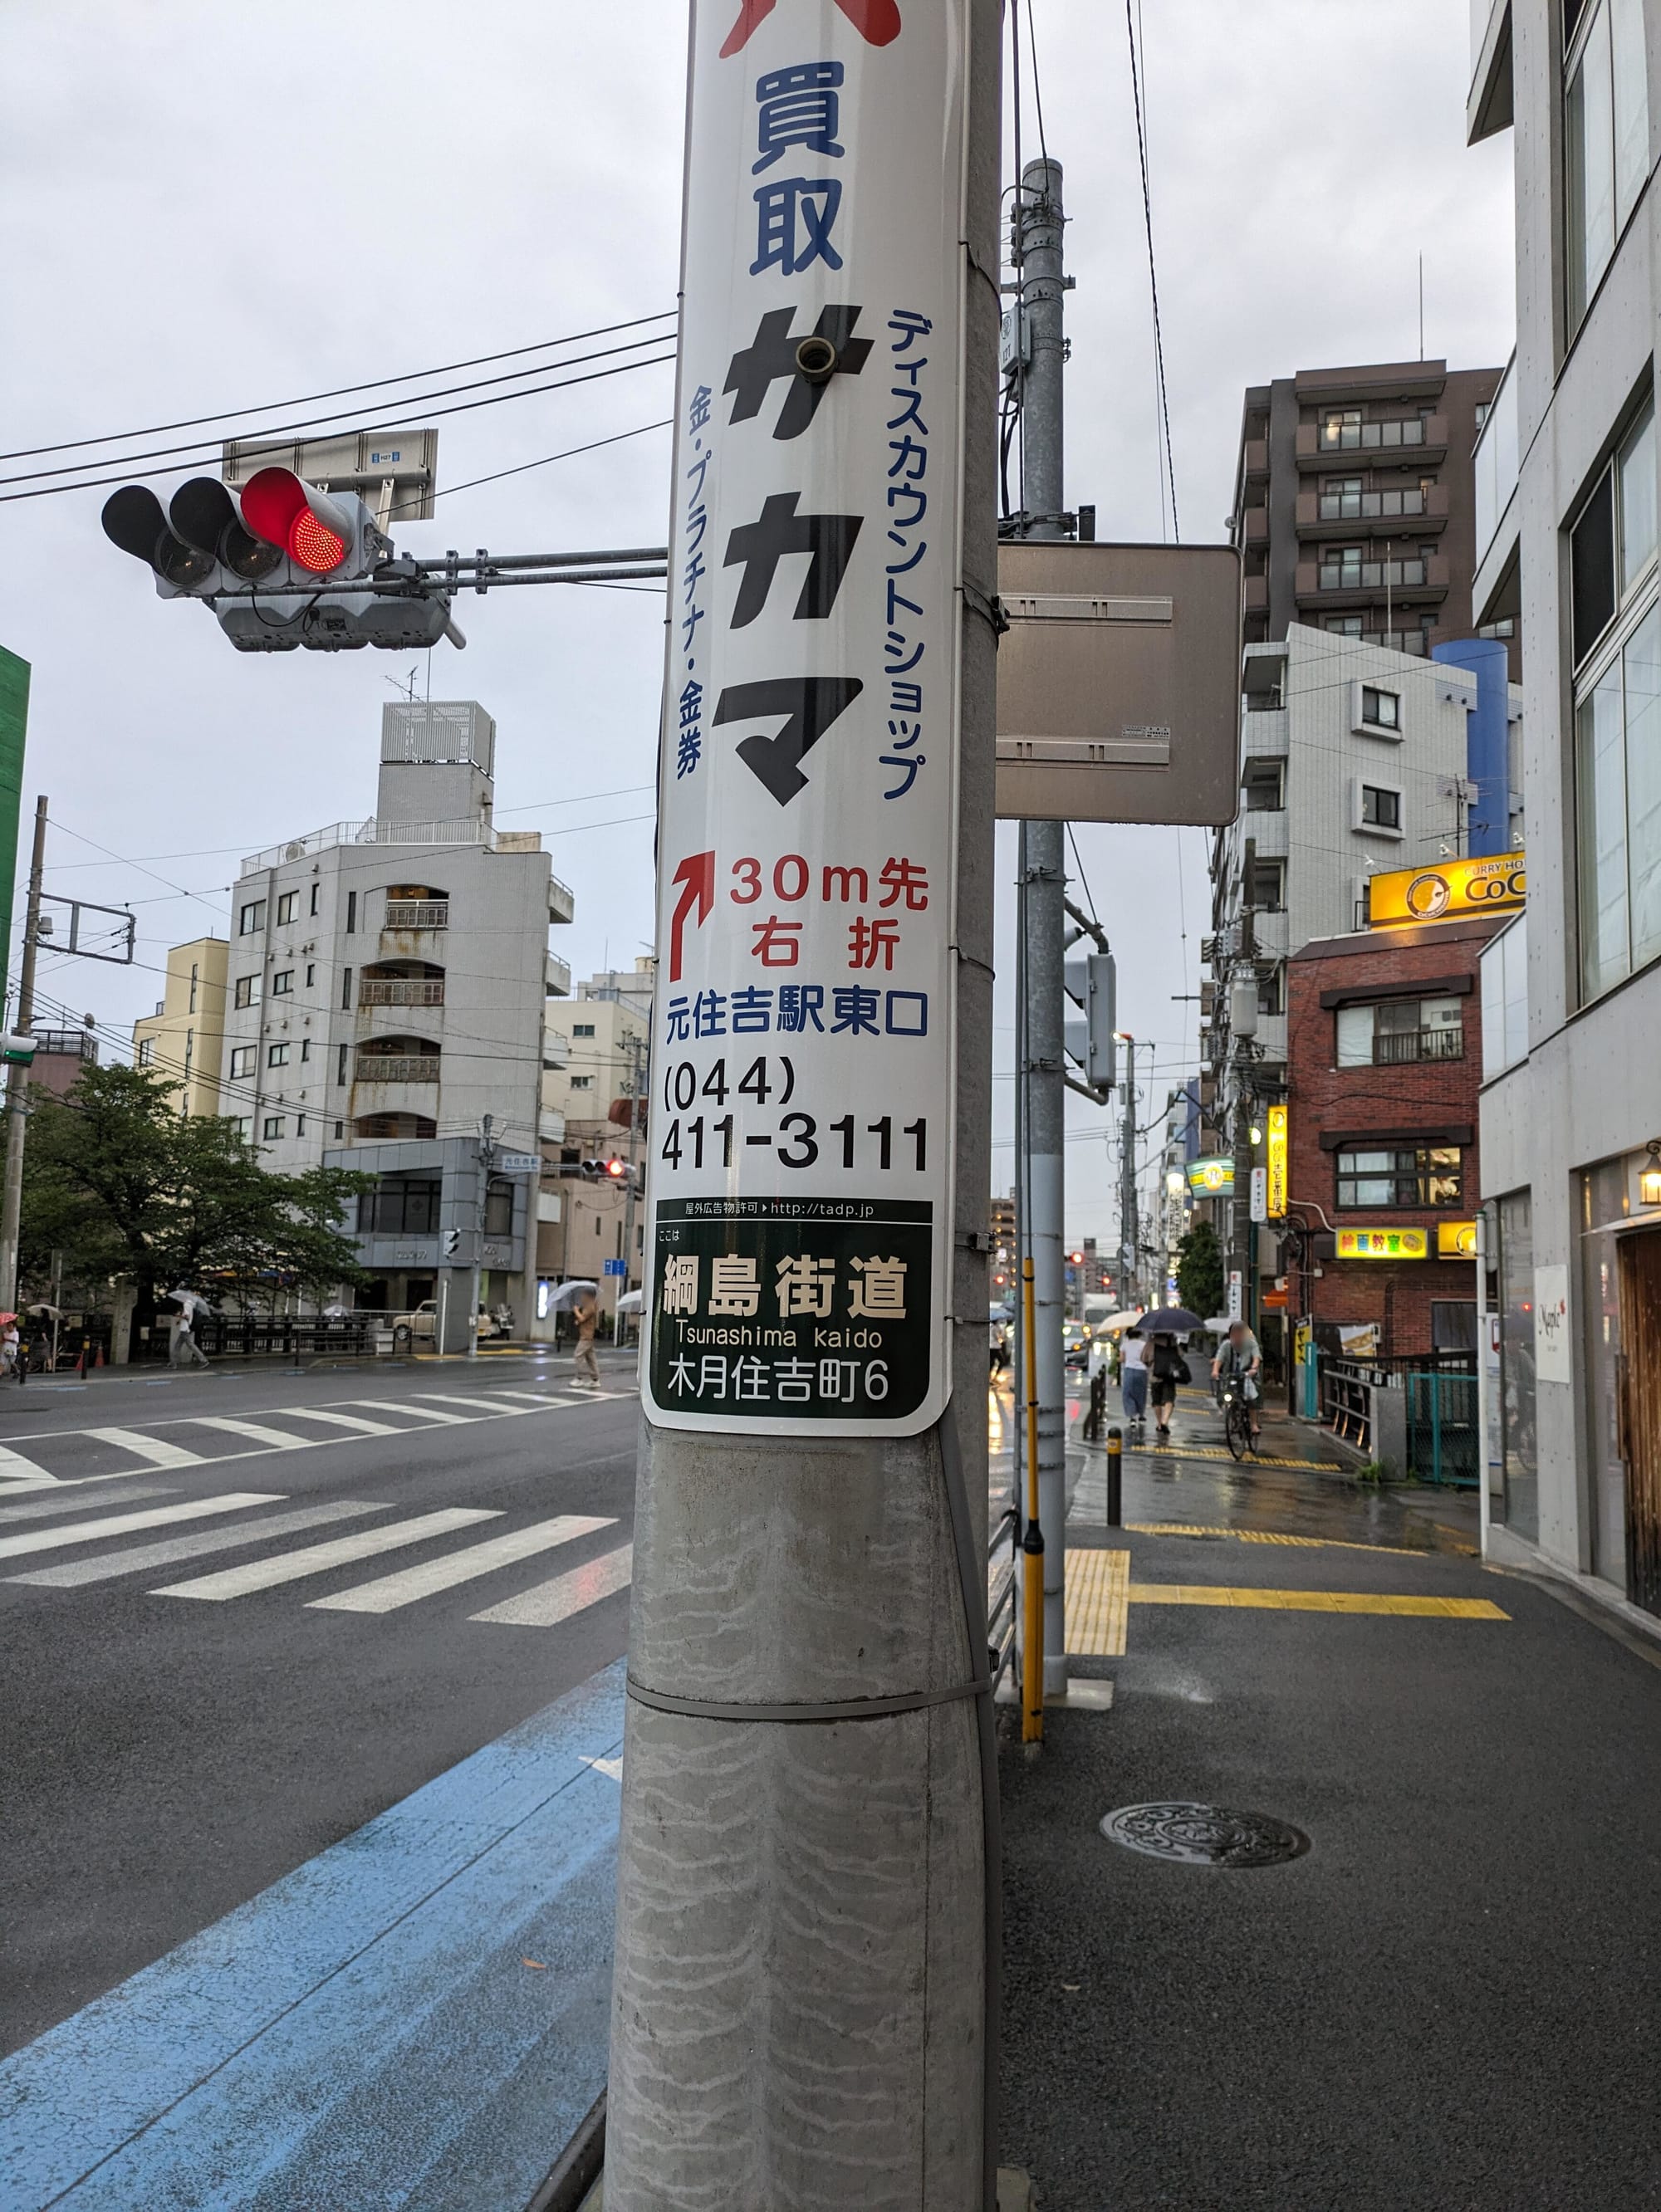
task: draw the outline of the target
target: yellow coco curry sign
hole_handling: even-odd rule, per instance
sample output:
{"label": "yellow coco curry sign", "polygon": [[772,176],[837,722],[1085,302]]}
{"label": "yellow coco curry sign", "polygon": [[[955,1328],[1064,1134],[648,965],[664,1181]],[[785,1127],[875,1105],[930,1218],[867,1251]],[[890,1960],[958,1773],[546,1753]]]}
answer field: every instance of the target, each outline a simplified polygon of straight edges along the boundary
{"label": "yellow coco curry sign", "polygon": [[1424,1260],[1428,1255],[1428,1236],[1427,1231],[1418,1228],[1341,1228],[1337,1232],[1337,1257],[1342,1260]]}
{"label": "yellow coco curry sign", "polygon": [[1372,927],[1396,927],[1465,915],[1503,913],[1520,909],[1525,903],[1525,857],[1521,852],[1488,858],[1457,860],[1375,875],[1370,879],[1368,913]]}
{"label": "yellow coco curry sign", "polygon": [[1474,1259],[1476,1249],[1476,1224],[1474,1219],[1439,1223],[1437,1228],[1437,1249],[1439,1257],[1445,1259]]}
{"label": "yellow coco curry sign", "polygon": [[1270,1220],[1285,1218],[1288,1200],[1288,1109],[1285,1104],[1269,1106],[1266,1119],[1266,1215]]}

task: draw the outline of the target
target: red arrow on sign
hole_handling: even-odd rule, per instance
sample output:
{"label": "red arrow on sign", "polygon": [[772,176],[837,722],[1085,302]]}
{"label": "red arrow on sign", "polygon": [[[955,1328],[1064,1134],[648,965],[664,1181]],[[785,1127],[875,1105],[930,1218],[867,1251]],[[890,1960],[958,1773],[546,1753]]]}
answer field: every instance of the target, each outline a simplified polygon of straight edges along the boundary
{"label": "red arrow on sign", "polygon": [[672,920],[671,931],[670,981],[678,981],[681,975],[683,937],[686,917],[696,903],[697,926],[702,926],[712,911],[715,896],[715,854],[713,850],[689,856],[677,869],[672,881],[682,886]]}
{"label": "red arrow on sign", "polygon": [[[897,0],[837,0],[837,5],[868,42],[879,47],[891,43],[899,33],[902,27]],[[741,0],[740,14],[720,51],[721,58],[729,58],[742,49],[758,24],[772,13],[777,0]]]}

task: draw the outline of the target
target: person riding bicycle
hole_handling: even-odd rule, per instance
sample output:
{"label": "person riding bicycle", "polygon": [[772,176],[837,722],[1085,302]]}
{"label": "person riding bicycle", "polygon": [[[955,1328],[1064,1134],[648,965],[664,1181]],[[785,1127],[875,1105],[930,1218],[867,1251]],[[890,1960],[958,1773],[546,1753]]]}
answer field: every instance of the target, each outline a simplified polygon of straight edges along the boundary
{"label": "person riding bicycle", "polygon": [[1211,1374],[1221,1397],[1228,1382],[1238,1381],[1249,1409],[1254,1446],[1261,1434],[1261,1425],[1257,1408],[1261,1400],[1262,1352],[1254,1334],[1242,1320],[1230,1324],[1226,1337],[1212,1364]]}

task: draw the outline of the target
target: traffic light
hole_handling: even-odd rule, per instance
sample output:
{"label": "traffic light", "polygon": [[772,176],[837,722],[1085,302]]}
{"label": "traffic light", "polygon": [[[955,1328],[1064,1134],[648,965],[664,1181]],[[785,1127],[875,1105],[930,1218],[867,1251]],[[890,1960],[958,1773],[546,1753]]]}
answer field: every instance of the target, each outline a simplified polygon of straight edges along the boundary
{"label": "traffic light", "polygon": [[1104,1099],[1112,1091],[1116,1079],[1115,1014],[1116,1002],[1116,965],[1112,954],[1099,952],[1064,963],[1063,982],[1067,996],[1085,1011],[1083,1020],[1068,1020],[1063,1026],[1067,1054],[1080,1066],[1090,1088]]}
{"label": "traffic light", "polygon": [[[122,486],[103,507],[103,529],[114,544],[150,567],[161,598],[192,597],[208,601],[231,643],[242,651],[351,650],[370,646],[399,651],[430,647],[450,631],[448,598],[395,560],[395,549],[356,492],[326,492],[284,467],[266,467],[252,476],[240,495],[216,477],[193,477],[178,489],[165,512],[156,495],[143,484]],[[361,592],[338,588],[362,583]]]}

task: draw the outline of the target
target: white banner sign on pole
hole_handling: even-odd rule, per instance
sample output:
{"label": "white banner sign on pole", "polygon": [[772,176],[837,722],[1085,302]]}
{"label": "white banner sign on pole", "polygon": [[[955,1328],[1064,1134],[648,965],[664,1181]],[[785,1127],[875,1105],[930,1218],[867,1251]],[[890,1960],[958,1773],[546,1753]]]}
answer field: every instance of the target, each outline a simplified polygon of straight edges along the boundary
{"label": "white banner sign on pole", "polygon": [[920,1431],[946,1400],[955,1073],[952,932],[957,805],[965,0],[696,0],[684,225],[666,699],[660,781],[658,969],[653,1041],[650,1413],[677,1428],[875,1435]]}

